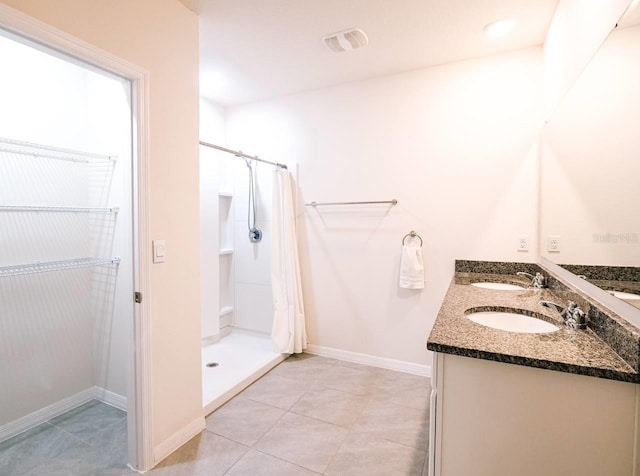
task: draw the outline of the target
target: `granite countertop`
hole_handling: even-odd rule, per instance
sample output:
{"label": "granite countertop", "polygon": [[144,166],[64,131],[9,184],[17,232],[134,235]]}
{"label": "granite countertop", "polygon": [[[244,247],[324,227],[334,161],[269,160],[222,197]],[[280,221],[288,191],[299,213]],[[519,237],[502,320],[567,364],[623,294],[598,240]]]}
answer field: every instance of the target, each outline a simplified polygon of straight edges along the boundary
{"label": "granite countertop", "polygon": [[[590,329],[578,330],[567,328],[558,313],[539,304],[540,299],[562,303],[547,289],[536,290],[530,289],[509,291],[485,289],[471,286],[470,282],[503,282],[528,286],[530,281],[515,275],[482,273],[456,272],[427,341],[427,349],[439,352],[514,364],[629,382],[640,383],[640,375]],[[487,308],[481,310],[524,310],[559,326],[559,331],[543,334],[527,334],[504,331],[477,324],[466,317],[465,311],[472,308]]]}

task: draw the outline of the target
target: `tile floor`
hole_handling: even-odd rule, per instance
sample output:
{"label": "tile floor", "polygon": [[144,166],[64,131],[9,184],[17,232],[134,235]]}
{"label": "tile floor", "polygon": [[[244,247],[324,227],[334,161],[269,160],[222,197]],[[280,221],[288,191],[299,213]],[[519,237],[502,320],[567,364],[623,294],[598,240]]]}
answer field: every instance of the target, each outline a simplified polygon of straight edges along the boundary
{"label": "tile floor", "polygon": [[[311,475],[370,476],[422,476],[428,444],[428,408],[430,381],[426,378],[302,353],[288,359],[206,418],[207,429],[163,461],[149,473],[153,476],[299,476]],[[94,401],[42,425],[0,445],[0,475],[132,476],[136,474],[124,468],[126,456],[126,420],[123,412]]]}
{"label": "tile floor", "polygon": [[302,353],[288,359],[206,418],[207,430],[159,464],[150,474],[177,476],[187,475],[264,476],[332,475],[349,476],[422,476],[428,444],[428,421],[430,382],[427,378]]}
{"label": "tile floor", "polygon": [[53,476],[62,475],[69,476],[109,475],[121,476],[126,471],[127,451],[126,428],[126,413],[116,408],[93,399],[87,403],[0,444],[0,476]]}

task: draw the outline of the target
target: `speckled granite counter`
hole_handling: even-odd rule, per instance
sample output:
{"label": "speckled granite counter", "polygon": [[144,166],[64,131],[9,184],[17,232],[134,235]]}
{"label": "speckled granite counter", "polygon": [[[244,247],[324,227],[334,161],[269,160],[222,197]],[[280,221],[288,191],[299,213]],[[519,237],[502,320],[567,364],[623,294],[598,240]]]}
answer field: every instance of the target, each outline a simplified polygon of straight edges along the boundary
{"label": "speckled granite counter", "polygon": [[[561,317],[554,311],[539,305],[540,300],[558,301],[556,297],[547,289],[538,290],[530,289],[510,291],[484,289],[469,285],[473,282],[499,282],[529,284],[514,272],[510,274],[496,274],[496,270],[488,266],[480,269],[483,273],[457,272],[449,288],[427,342],[427,349],[434,351],[513,364],[636,383],[640,383],[640,374],[627,363],[590,329],[584,330],[574,330],[566,327]],[[502,331],[478,324],[467,318],[465,312],[473,308],[486,308],[484,310],[525,310],[532,315],[556,324],[561,330],[545,334],[527,334]],[[530,273],[536,269],[521,269]],[[457,265],[457,269],[466,269]]]}

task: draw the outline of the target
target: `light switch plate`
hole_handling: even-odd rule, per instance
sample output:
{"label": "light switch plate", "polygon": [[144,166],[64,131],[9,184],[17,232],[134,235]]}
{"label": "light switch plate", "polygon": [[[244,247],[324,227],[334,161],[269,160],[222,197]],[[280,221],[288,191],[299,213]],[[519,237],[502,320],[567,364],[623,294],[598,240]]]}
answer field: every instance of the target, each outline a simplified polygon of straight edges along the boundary
{"label": "light switch plate", "polygon": [[165,240],[153,240],[153,263],[160,263],[165,262],[166,254],[166,244]]}

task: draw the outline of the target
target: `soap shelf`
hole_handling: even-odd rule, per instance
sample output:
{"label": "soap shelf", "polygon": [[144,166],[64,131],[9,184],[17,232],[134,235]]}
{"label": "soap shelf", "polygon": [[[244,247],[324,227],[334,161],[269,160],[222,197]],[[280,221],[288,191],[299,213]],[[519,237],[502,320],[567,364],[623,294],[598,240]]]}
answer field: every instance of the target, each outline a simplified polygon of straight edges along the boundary
{"label": "soap shelf", "polygon": [[233,308],[232,306],[225,306],[220,309],[219,316],[221,317],[232,313],[234,309]]}

